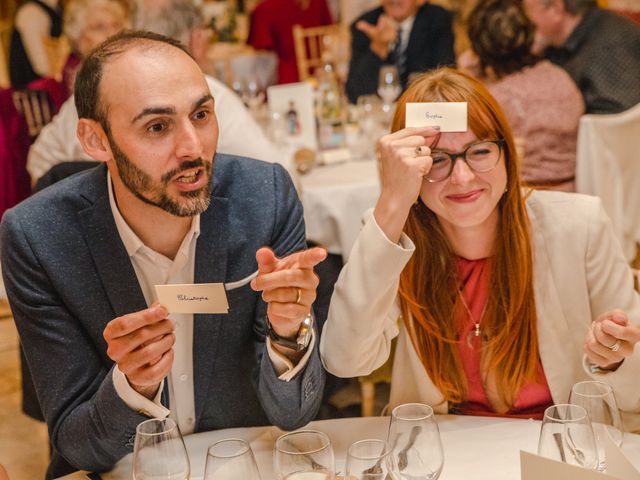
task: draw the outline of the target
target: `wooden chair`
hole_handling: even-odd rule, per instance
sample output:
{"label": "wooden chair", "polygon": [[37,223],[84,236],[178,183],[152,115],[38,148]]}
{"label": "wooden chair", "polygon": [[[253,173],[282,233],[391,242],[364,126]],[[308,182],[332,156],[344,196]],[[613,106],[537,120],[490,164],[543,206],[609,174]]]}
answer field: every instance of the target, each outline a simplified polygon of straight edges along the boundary
{"label": "wooden chair", "polygon": [[10,42],[10,38],[12,26],[11,22],[7,20],[0,20],[0,88],[6,88],[10,86],[10,81],[8,69],[8,63]]}
{"label": "wooden chair", "polygon": [[51,77],[59,81],[62,79],[62,72],[70,51],[70,46],[68,40],[64,35],[56,38],[52,37],[44,37],[44,44],[48,59]]}
{"label": "wooden chair", "polygon": [[35,90],[27,89],[13,92],[13,100],[16,110],[23,115],[27,124],[29,136],[35,138],[41,130],[51,119],[53,115],[48,94],[43,90]]}
{"label": "wooden chair", "polygon": [[347,64],[350,57],[350,33],[346,27],[336,24],[324,26],[304,28],[299,25],[293,27],[294,44],[299,76],[301,82],[311,77],[317,68],[321,68],[328,60],[334,63],[338,72],[340,64]]}

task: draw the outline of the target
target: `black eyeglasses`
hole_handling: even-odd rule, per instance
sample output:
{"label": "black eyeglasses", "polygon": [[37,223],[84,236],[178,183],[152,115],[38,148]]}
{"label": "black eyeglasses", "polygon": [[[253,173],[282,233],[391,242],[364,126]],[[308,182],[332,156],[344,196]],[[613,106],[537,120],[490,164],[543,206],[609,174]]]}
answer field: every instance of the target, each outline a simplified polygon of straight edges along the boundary
{"label": "black eyeglasses", "polygon": [[431,154],[433,161],[431,169],[424,177],[428,182],[434,183],[446,180],[451,174],[458,158],[462,158],[472,171],[479,173],[485,173],[494,169],[497,165],[500,159],[502,150],[504,143],[504,139],[480,141],[470,145],[462,152],[449,152],[434,150]]}

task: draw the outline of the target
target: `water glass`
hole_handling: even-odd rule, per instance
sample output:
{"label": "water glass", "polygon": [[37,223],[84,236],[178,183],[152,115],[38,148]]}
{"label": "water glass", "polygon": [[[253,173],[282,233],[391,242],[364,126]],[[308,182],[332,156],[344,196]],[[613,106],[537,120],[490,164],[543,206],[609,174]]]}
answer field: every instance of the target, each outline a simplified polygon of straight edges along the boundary
{"label": "water glass", "polygon": [[394,463],[394,458],[388,445],[385,441],[374,439],[369,439],[356,442],[350,446],[347,456],[346,465],[346,475],[345,480],[385,480],[392,477],[396,470]]}
{"label": "water glass", "polygon": [[393,103],[401,93],[401,86],[397,69],[394,65],[383,65],[380,69],[379,76],[379,80],[377,93],[383,101],[385,105],[391,106]]}
{"label": "water glass", "polygon": [[204,477],[203,480],[233,480],[237,479],[250,480],[261,480],[261,479],[253,453],[249,445],[244,441],[240,439],[225,439],[215,443],[208,448]]}
{"label": "water glass", "polygon": [[586,411],[591,422],[594,431],[598,452],[599,463],[597,469],[603,472],[606,468],[606,464],[604,444],[605,435],[609,435],[613,442],[619,447],[622,445],[623,437],[623,431],[622,420],[617,405],[613,390],[611,386],[605,383],[598,381],[583,381],[573,385],[569,399],[569,403],[582,406]]}
{"label": "water glass", "polygon": [[429,480],[435,480],[440,476],[444,462],[444,455],[438,425],[432,408],[427,405],[416,403],[412,403],[399,406],[393,409],[387,441],[393,453],[398,472],[397,479],[408,479],[419,478]]}
{"label": "water glass", "polygon": [[274,470],[278,480],[334,480],[335,476],[334,456],[330,440],[327,435],[321,432],[312,430],[302,430],[284,434],[276,440],[274,454]]}
{"label": "water glass", "polygon": [[182,436],[176,423],[170,418],[164,419],[152,419],[144,421],[137,426],[134,445],[133,464],[133,480],[188,480],[190,476],[190,464]]}
{"label": "water glass", "polygon": [[560,404],[546,408],[542,424],[538,447],[538,454],[542,456],[566,463],[583,467],[589,469],[595,469],[598,464],[598,458],[594,434],[591,423],[585,409],[579,405],[567,404]]}

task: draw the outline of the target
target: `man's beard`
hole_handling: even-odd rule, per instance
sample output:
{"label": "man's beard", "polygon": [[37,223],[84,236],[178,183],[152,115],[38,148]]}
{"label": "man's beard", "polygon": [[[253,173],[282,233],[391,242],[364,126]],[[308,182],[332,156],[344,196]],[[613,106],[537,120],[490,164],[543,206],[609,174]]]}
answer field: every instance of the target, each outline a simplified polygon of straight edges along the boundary
{"label": "man's beard", "polygon": [[[211,201],[212,181],[212,168],[213,160],[207,163],[201,158],[182,162],[179,167],[162,175],[160,182],[155,182],[151,176],[136,166],[118,146],[109,131],[107,136],[119,173],[120,178],[124,184],[137,198],[146,203],[160,208],[173,215],[181,217],[190,217],[204,212],[209,206]],[[172,178],[180,173],[198,167],[204,167],[204,172],[200,173],[210,176],[207,184],[198,190],[179,193],[184,202],[176,201],[169,196],[167,188]]]}

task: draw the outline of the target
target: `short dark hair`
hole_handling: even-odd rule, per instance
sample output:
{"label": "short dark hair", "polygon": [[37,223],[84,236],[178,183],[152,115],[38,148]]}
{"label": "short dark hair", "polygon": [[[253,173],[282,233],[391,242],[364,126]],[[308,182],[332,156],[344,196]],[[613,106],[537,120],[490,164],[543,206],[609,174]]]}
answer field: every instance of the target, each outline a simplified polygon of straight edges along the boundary
{"label": "short dark hair", "polygon": [[498,77],[504,76],[536,63],[538,59],[531,52],[535,30],[534,26],[525,13],[520,0],[481,0],[468,16],[468,34],[472,49],[479,56],[481,68],[491,67]]}
{"label": "short dark hair", "polygon": [[100,101],[100,85],[104,68],[112,59],[124,53],[131,48],[143,45],[150,47],[158,43],[171,46],[180,49],[192,58],[191,54],[183,44],[178,41],[163,35],[144,31],[123,31],[107,39],[92,51],[83,62],[75,80],[74,99],[78,117],[91,119],[99,122],[105,131],[109,134],[109,124],[107,118],[107,106]]}

